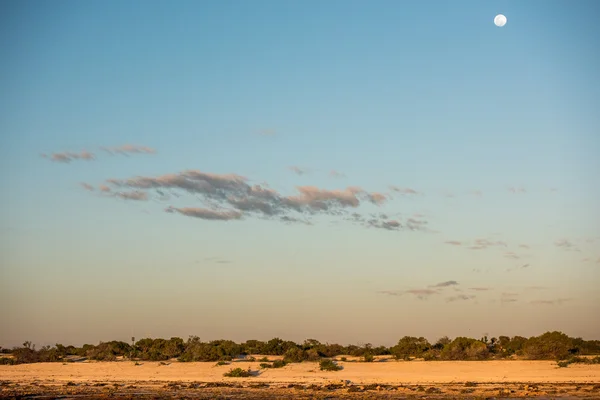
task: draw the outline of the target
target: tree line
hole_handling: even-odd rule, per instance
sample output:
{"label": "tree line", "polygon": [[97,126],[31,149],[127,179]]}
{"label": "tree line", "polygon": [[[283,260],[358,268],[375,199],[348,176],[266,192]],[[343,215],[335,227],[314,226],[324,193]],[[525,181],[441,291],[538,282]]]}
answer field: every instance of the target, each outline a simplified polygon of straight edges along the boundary
{"label": "tree line", "polygon": [[476,360],[503,359],[513,357],[535,360],[564,360],[574,356],[600,354],[600,340],[585,340],[581,338],[573,338],[561,332],[555,331],[528,338],[517,336],[512,337],[504,336],[476,339],[465,337],[449,338],[444,336],[433,344],[423,337],[406,336],[400,339],[397,344],[391,347],[380,346],[375,347],[370,344],[344,346],[337,344],[322,343],[314,339],[309,339],[300,344],[276,338],[267,341],[249,340],[240,344],[230,340],[217,340],[202,342],[198,336],[191,336],[185,342],[182,338],[160,339],[145,338],[131,344],[121,341],[101,342],[97,345],[86,344],[81,347],[59,345],[37,348],[30,342],[25,342],[22,346],[9,349],[0,349],[2,354],[11,354],[13,357],[0,357],[0,364],[16,364],[42,362],[63,362],[73,360],[74,356],[99,361],[114,361],[118,359],[161,361],[176,359],[181,362],[198,362],[230,361],[235,358],[257,355],[283,356],[285,363],[313,361],[341,356],[349,356],[360,357],[361,361],[372,362],[375,356],[388,355],[398,360],[411,360],[417,358],[428,360]]}

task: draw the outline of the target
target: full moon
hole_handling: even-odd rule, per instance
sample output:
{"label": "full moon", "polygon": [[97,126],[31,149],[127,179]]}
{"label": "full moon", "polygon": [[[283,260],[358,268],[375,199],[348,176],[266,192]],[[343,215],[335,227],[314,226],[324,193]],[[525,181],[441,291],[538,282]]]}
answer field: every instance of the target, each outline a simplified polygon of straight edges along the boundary
{"label": "full moon", "polygon": [[494,19],[495,26],[502,27],[507,23],[507,19],[503,14],[498,14]]}

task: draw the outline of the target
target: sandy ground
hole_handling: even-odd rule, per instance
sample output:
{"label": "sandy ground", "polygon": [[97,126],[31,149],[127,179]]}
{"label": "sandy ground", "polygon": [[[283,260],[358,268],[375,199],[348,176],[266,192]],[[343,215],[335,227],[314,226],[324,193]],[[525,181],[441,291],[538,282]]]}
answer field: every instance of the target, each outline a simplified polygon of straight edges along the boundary
{"label": "sandy ground", "polygon": [[[573,364],[559,369],[554,361],[482,361],[478,362],[422,361],[397,361],[390,360],[370,363],[338,362],[344,369],[333,372],[320,371],[318,363],[310,362],[291,364],[279,369],[260,369],[259,362],[234,361],[228,365],[218,366],[214,363],[142,362],[138,365],[131,361],[108,362],[52,363],[27,364],[12,366],[0,366],[0,399],[27,396],[31,398],[45,398],[59,396],[77,396],[88,399],[105,398],[118,395],[124,398],[263,399],[269,398],[328,399],[340,398],[389,399],[424,398],[437,399],[459,398],[464,399],[497,398],[580,399],[600,399],[600,365]],[[246,378],[227,378],[222,375],[234,367],[252,370],[254,376]]]}
{"label": "sandy ground", "polygon": [[[217,366],[213,363],[186,363],[172,362],[168,365],[162,365],[157,362],[143,362],[137,366],[132,362],[119,362],[47,363],[26,364],[11,366],[0,366],[0,379],[18,382],[55,380],[79,382],[88,381],[180,381],[187,382],[244,381],[278,383],[324,383],[348,380],[357,384],[379,383],[388,384],[449,383],[472,381],[477,382],[526,382],[533,383],[574,382],[600,383],[600,365],[573,364],[566,368],[558,368],[554,361],[506,361],[460,362],[393,361],[369,363],[347,362],[338,362],[344,369],[336,372],[320,371],[317,363],[306,362],[297,364],[290,364],[283,368],[260,370],[258,362],[233,362],[229,365]],[[250,368],[259,374],[250,378],[224,378],[223,374],[233,367]]]}

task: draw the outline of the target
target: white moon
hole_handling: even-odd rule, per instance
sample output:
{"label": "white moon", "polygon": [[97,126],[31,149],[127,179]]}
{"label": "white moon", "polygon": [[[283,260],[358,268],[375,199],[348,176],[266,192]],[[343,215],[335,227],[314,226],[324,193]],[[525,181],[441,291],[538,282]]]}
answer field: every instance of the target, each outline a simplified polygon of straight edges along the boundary
{"label": "white moon", "polygon": [[503,27],[507,22],[507,18],[502,14],[498,14],[500,15],[495,16],[494,20],[494,24],[499,27]]}

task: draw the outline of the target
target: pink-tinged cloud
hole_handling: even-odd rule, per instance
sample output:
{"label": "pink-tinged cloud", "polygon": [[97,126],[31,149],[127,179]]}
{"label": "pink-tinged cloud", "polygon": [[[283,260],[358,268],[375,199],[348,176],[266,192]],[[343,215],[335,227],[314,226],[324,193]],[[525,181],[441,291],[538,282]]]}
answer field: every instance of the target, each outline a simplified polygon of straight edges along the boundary
{"label": "pink-tinged cloud", "polygon": [[202,219],[209,220],[219,220],[223,221],[240,219],[242,217],[242,213],[238,211],[234,210],[222,211],[218,211],[202,208],[183,208],[169,207],[164,211],[171,212],[176,212],[186,216]]}
{"label": "pink-tinged cloud", "polygon": [[118,192],[114,193],[114,196],[122,199],[129,200],[145,201],[148,200],[148,196],[146,192],[136,191],[130,191],[128,192]]}
{"label": "pink-tinged cloud", "polygon": [[79,184],[83,187],[82,188],[88,191],[93,191],[95,190],[93,186],[89,184],[85,183],[84,184],[83,182]]}
{"label": "pink-tinged cloud", "polygon": [[106,193],[111,192],[111,188],[105,185],[99,185],[99,189],[101,192],[105,192]]}
{"label": "pink-tinged cloud", "polygon": [[49,155],[43,154],[42,153],[42,157],[47,158],[52,161],[55,162],[65,163],[69,163],[75,160],[83,160],[90,161],[96,159],[94,154],[84,150],[79,153],[66,152],[58,153],[53,153]]}
{"label": "pink-tinged cloud", "polygon": [[152,148],[145,146],[134,145],[128,144],[114,147],[101,147],[101,149],[111,154],[129,155],[130,154],[155,154],[156,150]]}

